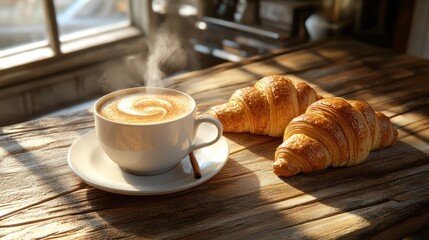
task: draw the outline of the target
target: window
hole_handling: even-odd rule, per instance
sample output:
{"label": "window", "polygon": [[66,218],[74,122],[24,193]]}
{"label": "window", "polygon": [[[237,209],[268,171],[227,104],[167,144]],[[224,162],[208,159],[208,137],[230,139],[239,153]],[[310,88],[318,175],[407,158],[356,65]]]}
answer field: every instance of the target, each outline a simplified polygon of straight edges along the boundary
{"label": "window", "polygon": [[[45,72],[85,62],[85,60],[73,60],[79,52],[85,53],[104,46],[141,35],[143,26],[142,19],[146,20],[144,16],[146,9],[147,1],[134,0],[13,0],[0,0],[0,86],[16,83],[25,78],[29,71],[16,72],[20,69],[28,69],[32,67],[36,70],[36,76],[41,67]],[[93,55],[91,61],[95,61]],[[105,54],[99,58],[107,56]]]}
{"label": "window", "polygon": [[56,12],[56,18],[61,39],[67,39],[67,36],[73,35],[74,33],[85,32],[90,33],[91,31],[101,27],[120,25],[126,26],[130,24],[129,11],[129,5],[127,0],[108,0],[110,1],[100,0],[56,0],[54,1]]}
{"label": "window", "polygon": [[44,14],[43,16],[43,6],[41,5],[41,1],[12,1],[0,0],[0,53],[6,54],[13,51],[13,49],[27,45],[35,46],[40,45],[46,45],[47,43]]}

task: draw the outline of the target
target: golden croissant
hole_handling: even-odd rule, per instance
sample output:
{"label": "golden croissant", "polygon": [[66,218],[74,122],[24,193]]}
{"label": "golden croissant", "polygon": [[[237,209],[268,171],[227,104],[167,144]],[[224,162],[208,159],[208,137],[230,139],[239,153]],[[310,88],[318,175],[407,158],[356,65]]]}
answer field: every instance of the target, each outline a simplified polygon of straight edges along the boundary
{"label": "golden croissant", "polygon": [[393,127],[389,119],[383,113],[374,111],[369,104],[363,101],[355,100],[347,101],[341,98],[327,98],[316,102],[309,106],[305,113],[293,119],[287,127],[284,133],[284,141],[277,149],[275,153],[275,161],[273,165],[274,173],[279,176],[290,176],[295,175],[301,172],[307,173],[324,169],[330,166],[351,166],[362,162],[367,158],[370,151],[383,148],[392,145],[397,139],[397,131]]}
{"label": "golden croissant", "polygon": [[303,113],[310,104],[321,98],[316,93],[310,86],[302,82],[294,82],[284,76],[273,75],[261,79],[253,86],[236,90],[227,103],[213,107],[209,112],[209,114],[219,119],[223,125],[225,132],[249,132],[255,134],[261,134],[276,137],[281,137],[288,123],[295,117]]}

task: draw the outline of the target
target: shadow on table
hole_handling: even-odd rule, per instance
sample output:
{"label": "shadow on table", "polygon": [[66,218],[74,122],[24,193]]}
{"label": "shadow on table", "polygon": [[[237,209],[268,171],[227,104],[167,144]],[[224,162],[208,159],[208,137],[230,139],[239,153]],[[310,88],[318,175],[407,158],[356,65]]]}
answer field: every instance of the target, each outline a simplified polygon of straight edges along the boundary
{"label": "shadow on table", "polygon": [[[426,182],[429,177],[428,154],[416,147],[401,141],[399,141],[389,148],[371,152],[367,160],[359,165],[343,168],[330,168],[316,173],[304,174],[286,178],[280,178],[285,184],[275,186],[271,189],[272,195],[267,197],[261,192],[259,197],[265,201],[277,197],[283,226],[279,228],[273,227],[269,237],[293,237],[316,239],[320,236],[320,225],[336,222],[335,226],[345,235],[353,238],[372,235],[380,233],[382,237],[393,238],[418,230],[426,223],[427,217],[420,217],[419,215],[429,210],[429,187]],[[282,140],[265,136],[253,136],[254,139],[265,138],[262,144],[254,143],[249,145],[251,134],[241,134],[242,137],[230,137],[232,141],[240,144],[249,144],[246,149],[266,160],[274,160],[273,153]],[[417,223],[411,224],[408,219],[418,218]],[[400,136],[404,138],[414,134],[406,132]],[[390,229],[399,227],[404,228],[399,232]],[[307,196],[303,196],[298,193],[303,193]],[[425,141],[422,137],[417,139]],[[350,224],[356,225],[351,228]]]}
{"label": "shadow on table", "polygon": [[361,164],[347,168],[330,168],[319,172],[299,175],[287,178],[277,178],[272,172],[271,167],[276,147],[282,142],[281,138],[274,138],[249,134],[233,134],[226,133],[225,137],[233,144],[244,147],[244,149],[232,149],[227,164],[215,177],[199,186],[182,192],[160,196],[142,197],[117,195],[90,188],[87,193],[87,198],[96,214],[125,237],[135,236],[153,238],[211,238],[251,236],[253,238],[297,238],[316,239],[321,236],[320,225],[336,222],[335,227],[344,236],[353,238],[370,235],[385,231],[407,219],[426,211],[429,205],[429,198],[427,182],[429,169],[427,162],[421,159],[428,159],[427,154],[405,142],[397,142],[392,148],[372,152],[367,160]]}
{"label": "shadow on table", "polygon": [[284,221],[275,211],[271,211],[270,216],[259,216],[253,209],[267,204],[259,196],[259,181],[256,175],[236,161],[233,155],[219,174],[207,182],[194,188],[181,192],[158,196],[147,196],[143,197],[118,195],[105,192],[95,189],[88,189],[87,199],[97,214],[111,226],[119,230],[126,237],[133,236],[153,238],[175,238],[179,237],[195,239],[218,238],[222,236],[232,236],[241,232],[245,236],[253,232],[257,234],[259,230],[250,228],[256,221]]}
{"label": "shadow on table", "polygon": [[[320,229],[320,225],[330,222],[336,222],[336,226],[344,232],[344,237],[355,238],[361,236],[368,236],[380,234],[381,239],[388,239],[405,237],[400,235],[415,231],[424,226],[427,221],[427,216],[412,224],[407,223],[408,219],[412,219],[429,210],[429,187],[426,182],[429,177],[429,167],[428,162],[429,158],[426,153],[404,142],[398,142],[390,148],[371,152],[367,160],[356,166],[340,168],[329,168],[319,172],[298,175],[281,179],[288,185],[314,197],[314,200],[308,201],[302,209],[302,214],[310,214],[305,228],[300,227],[307,236],[314,236]],[[283,233],[297,230],[293,227]],[[353,226],[349,224],[359,224],[362,226]],[[404,227],[399,231],[401,223]],[[349,221],[353,217],[356,221]],[[397,228],[394,232],[392,228]]]}

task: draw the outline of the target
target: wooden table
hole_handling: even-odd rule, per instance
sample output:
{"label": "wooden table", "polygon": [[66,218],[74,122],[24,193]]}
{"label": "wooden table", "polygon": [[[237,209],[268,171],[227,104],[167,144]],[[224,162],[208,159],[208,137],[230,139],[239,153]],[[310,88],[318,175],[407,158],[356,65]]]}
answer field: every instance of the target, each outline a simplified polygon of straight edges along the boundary
{"label": "wooden table", "polygon": [[251,85],[261,77],[272,74],[286,74],[295,79],[307,81],[324,96],[332,95],[366,100],[377,110],[385,112],[399,131],[399,141],[393,147],[371,153],[367,161],[357,166],[348,168],[332,168],[312,174],[302,174],[287,178],[279,178],[272,173],[273,154],[282,139],[254,135],[225,133],[230,149],[230,155],[226,165],[218,174],[206,183],[182,192],[160,196],[144,197],[117,195],[90,187],[73,174],[67,164],[67,152],[72,142],[94,127],[92,114],[86,111],[66,116],[48,118],[0,128],[0,237],[12,239],[66,237],[76,239],[86,238],[105,239],[126,237],[206,239],[262,239],[304,239],[381,237],[398,238],[429,224],[429,61],[403,55],[349,40],[332,40],[302,46],[294,49],[280,50],[270,56],[256,57],[240,63],[226,64],[165,80],[166,86],[184,91],[195,97],[202,113],[211,106],[226,101],[235,89]]}

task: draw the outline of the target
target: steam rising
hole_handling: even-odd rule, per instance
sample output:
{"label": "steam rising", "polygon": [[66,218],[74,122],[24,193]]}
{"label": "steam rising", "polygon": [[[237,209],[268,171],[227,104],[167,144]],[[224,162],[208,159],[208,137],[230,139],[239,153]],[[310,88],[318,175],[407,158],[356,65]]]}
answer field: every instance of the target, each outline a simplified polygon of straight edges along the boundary
{"label": "steam rising", "polygon": [[163,29],[153,39],[149,41],[148,47],[149,51],[149,56],[146,62],[146,69],[144,77],[146,82],[145,82],[147,86],[157,86],[162,87],[163,85],[161,81],[159,81],[165,77],[164,71],[169,68],[178,69],[184,68],[186,64],[186,59],[187,59],[185,50],[184,50],[177,34],[172,34]]}
{"label": "steam rising", "polygon": [[139,54],[130,56],[111,66],[108,66],[100,80],[103,90],[107,92],[130,87],[147,86],[164,87],[165,85],[162,80],[168,73],[176,72],[184,69],[187,63],[189,53],[185,49],[179,36],[178,28],[171,24],[166,23],[159,29],[157,33],[152,36],[143,39],[142,50]]}

